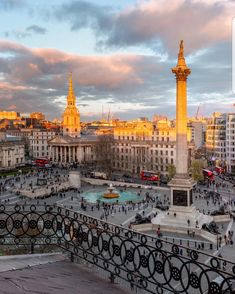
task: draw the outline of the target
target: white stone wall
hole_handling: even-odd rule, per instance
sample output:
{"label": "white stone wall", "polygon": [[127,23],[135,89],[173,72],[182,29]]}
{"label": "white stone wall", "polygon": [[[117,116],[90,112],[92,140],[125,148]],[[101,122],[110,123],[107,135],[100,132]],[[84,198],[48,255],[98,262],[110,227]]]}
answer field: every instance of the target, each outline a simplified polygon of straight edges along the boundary
{"label": "white stone wall", "polygon": [[69,174],[69,180],[71,187],[78,188],[82,187],[81,186],[81,177],[79,172],[77,171],[70,171]]}
{"label": "white stone wall", "polygon": [[227,168],[229,172],[235,172],[235,114],[229,114],[227,115],[226,124],[226,160]]}
{"label": "white stone wall", "polygon": [[9,168],[13,168],[25,163],[25,151],[24,144],[22,144],[11,142],[5,142],[1,144],[0,145],[0,169]]}
{"label": "white stone wall", "polygon": [[50,155],[49,147],[48,144],[48,140],[50,140],[55,137],[56,133],[53,131],[33,131],[30,136],[29,139],[29,141],[30,155],[35,158],[44,157],[49,157]]}
{"label": "white stone wall", "polygon": [[162,174],[167,174],[167,169],[169,164],[175,165],[176,152],[175,151],[175,137],[174,132],[166,131],[160,131],[158,132],[154,132],[151,138],[147,140],[132,140],[132,137],[124,135],[120,137],[123,139],[116,138],[115,143],[113,147],[113,152],[114,156],[113,161],[113,168],[119,170],[127,171],[131,173],[138,173],[142,170],[147,170],[158,171]]}

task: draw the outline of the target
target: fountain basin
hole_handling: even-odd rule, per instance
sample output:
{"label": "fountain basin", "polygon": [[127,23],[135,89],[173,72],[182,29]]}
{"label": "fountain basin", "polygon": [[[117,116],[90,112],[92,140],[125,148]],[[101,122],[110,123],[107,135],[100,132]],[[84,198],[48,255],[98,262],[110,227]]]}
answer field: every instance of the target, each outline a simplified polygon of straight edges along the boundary
{"label": "fountain basin", "polygon": [[142,200],[143,200],[144,197],[137,194],[138,193],[133,191],[127,190],[129,191],[118,190],[119,197],[111,198],[105,198],[104,195],[107,190],[100,188],[94,188],[94,189],[83,192],[80,196],[84,198],[87,202],[94,203],[100,202],[111,203],[117,203],[115,202],[121,203],[130,202],[130,201],[134,202],[138,202]]}

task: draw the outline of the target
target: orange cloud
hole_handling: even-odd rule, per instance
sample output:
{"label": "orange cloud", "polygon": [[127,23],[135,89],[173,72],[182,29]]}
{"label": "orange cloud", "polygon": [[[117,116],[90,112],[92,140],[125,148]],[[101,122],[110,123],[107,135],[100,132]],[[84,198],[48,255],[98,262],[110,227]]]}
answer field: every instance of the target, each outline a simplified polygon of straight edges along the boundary
{"label": "orange cloud", "polygon": [[23,91],[29,89],[28,87],[24,86],[11,84],[7,82],[0,82],[0,90],[3,91]]}

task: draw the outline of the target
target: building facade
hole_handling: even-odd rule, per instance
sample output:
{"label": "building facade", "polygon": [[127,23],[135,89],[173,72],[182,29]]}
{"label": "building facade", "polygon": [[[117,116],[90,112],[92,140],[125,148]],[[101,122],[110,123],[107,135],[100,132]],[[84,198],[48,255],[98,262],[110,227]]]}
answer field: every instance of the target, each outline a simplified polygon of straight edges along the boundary
{"label": "building facade", "polygon": [[52,139],[56,136],[57,133],[53,131],[41,130],[34,130],[36,131],[31,131],[29,138],[29,155],[34,158],[45,157],[49,158],[50,154],[49,148],[48,141]]}
{"label": "building facade", "polygon": [[24,144],[21,142],[11,142],[3,141],[5,142],[0,142],[0,169],[8,169],[23,165],[25,162],[25,151]]}
{"label": "building facade", "polygon": [[0,111],[0,120],[3,119],[15,120],[20,119],[20,113],[13,111]]}
{"label": "building facade", "polygon": [[235,113],[228,113],[226,116],[226,161],[227,171],[233,174],[235,174]]}
{"label": "building facade", "polygon": [[205,121],[201,120],[190,120],[188,123],[188,127],[191,128],[191,133],[192,141],[193,141],[195,145],[195,149],[197,149],[205,146],[206,138],[206,132],[207,124]]}
{"label": "building facade", "polygon": [[207,152],[209,156],[209,159],[217,164],[220,164],[224,165],[226,161],[226,114],[214,113],[208,123],[206,131],[206,146]]}
{"label": "building facade", "polygon": [[31,113],[30,114],[30,118],[39,120],[40,121],[44,121],[45,119],[45,115],[41,112],[33,112]]}
{"label": "building facade", "polygon": [[[168,174],[168,169],[169,165],[175,165],[176,161],[176,155],[175,151],[176,145],[176,138],[175,127],[168,119],[163,121],[158,121],[158,123],[154,125],[150,122],[135,121],[114,129],[114,141],[112,153],[113,161],[113,169],[120,170],[133,174],[139,174],[143,170],[149,170],[164,175]],[[191,162],[191,157],[193,146],[193,144],[189,144],[189,159]],[[187,136],[188,142],[191,142],[191,134],[188,128]]]}
{"label": "building facade", "polygon": [[209,157],[215,165],[226,167],[227,172],[235,174],[235,113],[226,113],[222,114],[218,113],[214,113],[207,127],[206,134],[206,144],[207,150]]}

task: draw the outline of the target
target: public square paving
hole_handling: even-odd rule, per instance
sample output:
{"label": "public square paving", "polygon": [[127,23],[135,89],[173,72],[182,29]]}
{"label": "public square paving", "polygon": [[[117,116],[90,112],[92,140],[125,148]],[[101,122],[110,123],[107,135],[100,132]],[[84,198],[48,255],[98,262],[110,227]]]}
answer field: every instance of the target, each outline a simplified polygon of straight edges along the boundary
{"label": "public square paving", "polygon": [[[76,190],[71,190],[67,192],[59,193],[55,196],[44,199],[27,199],[21,200],[16,194],[11,192],[11,185],[6,185],[6,191],[1,192],[0,197],[1,204],[20,204],[25,206],[26,208],[33,204],[38,205],[54,205],[54,204],[78,211],[88,215],[106,220],[112,223],[128,227],[130,222],[134,221],[136,213],[139,213],[144,216],[149,216],[153,217],[155,213],[155,202],[160,200],[165,205],[169,205],[170,190],[166,188],[157,190],[139,189],[131,189],[141,194],[141,198],[144,198],[147,192],[155,200],[154,202],[150,201],[149,203],[140,201],[139,205],[125,204],[114,205],[113,210],[112,208],[104,210],[101,204],[99,208],[94,204],[86,203],[86,209],[85,211],[81,209],[81,196],[82,192],[97,188],[83,183],[79,194]],[[199,187],[202,193],[194,193],[193,198],[195,206],[206,214],[219,209],[220,205],[229,201],[231,202],[231,209],[234,210],[234,189],[230,183],[226,183],[227,186],[222,188],[208,187]],[[233,246],[221,244],[223,246],[217,249],[217,244],[213,244],[212,250],[210,246],[211,243],[198,236],[194,237],[187,235],[173,233],[163,232],[162,239],[184,246],[197,249],[199,244],[203,243],[204,245],[203,252],[215,255],[219,255],[226,259],[235,262],[235,251]],[[203,190],[214,191],[221,193],[222,201],[214,203],[212,199],[204,199]],[[26,178],[21,177],[20,181],[13,183],[16,187],[25,187],[33,182],[35,186],[38,174],[31,177]],[[219,224],[219,229],[222,236],[226,234],[228,230],[235,231],[235,225],[233,221],[228,224]],[[60,182],[60,178],[67,178],[68,172],[63,170],[58,178],[58,172],[53,174],[48,174],[49,179],[58,179],[58,183]],[[148,234],[156,236],[156,232],[149,230]],[[203,262],[208,262],[206,255],[203,260]],[[217,182],[221,182],[219,178]]]}

